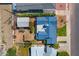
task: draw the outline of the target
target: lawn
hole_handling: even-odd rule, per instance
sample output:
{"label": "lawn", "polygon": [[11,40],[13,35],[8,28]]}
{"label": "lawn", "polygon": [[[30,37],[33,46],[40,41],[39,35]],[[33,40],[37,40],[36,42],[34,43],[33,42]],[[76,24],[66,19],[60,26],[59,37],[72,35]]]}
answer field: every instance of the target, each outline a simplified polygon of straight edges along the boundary
{"label": "lawn", "polygon": [[60,36],[66,36],[66,24],[64,27],[57,29],[57,35]]}

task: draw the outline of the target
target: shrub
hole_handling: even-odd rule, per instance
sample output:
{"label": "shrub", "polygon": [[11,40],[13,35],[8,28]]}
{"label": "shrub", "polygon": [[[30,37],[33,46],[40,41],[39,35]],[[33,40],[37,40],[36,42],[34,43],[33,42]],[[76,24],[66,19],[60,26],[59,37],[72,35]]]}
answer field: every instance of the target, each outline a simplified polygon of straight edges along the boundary
{"label": "shrub", "polygon": [[58,51],[57,54],[57,56],[69,56],[68,52],[64,51]]}
{"label": "shrub", "polygon": [[58,41],[58,43],[67,43],[67,41]]}
{"label": "shrub", "polygon": [[50,45],[48,45],[54,48],[57,49],[59,48],[59,44],[57,42],[56,44]]}
{"label": "shrub", "polygon": [[59,48],[59,44],[57,43],[58,44],[53,44],[53,46],[56,50],[57,49]]}

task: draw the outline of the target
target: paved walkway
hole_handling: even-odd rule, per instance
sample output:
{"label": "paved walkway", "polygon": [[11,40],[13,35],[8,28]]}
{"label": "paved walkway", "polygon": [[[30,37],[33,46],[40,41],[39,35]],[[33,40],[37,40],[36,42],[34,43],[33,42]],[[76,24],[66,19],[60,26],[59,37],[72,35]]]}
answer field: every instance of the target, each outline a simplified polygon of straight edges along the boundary
{"label": "paved walkway", "polygon": [[60,48],[57,50],[66,50],[71,56],[71,51],[70,46],[71,48],[71,42],[70,44],[71,39],[70,37],[72,36],[70,34],[71,30],[71,25],[70,27],[71,23],[70,16],[70,11],[68,9],[66,12],[64,11],[57,12],[61,14],[59,15],[66,15],[67,20],[66,18],[66,20],[67,24],[66,22],[67,28],[67,36],[58,36],[57,40],[60,41],[67,41],[67,43],[60,43]]}

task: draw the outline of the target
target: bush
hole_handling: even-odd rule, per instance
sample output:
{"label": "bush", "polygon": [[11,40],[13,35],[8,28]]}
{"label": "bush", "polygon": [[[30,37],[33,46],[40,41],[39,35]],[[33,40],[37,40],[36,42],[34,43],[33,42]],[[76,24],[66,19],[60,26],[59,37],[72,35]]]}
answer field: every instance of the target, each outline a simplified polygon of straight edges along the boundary
{"label": "bush", "polygon": [[54,48],[57,49],[59,48],[59,44],[57,42],[56,44],[50,45],[48,45]]}
{"label": "bush", "polygon": [[57,43],[58,44],[53,44],[53,46],[56,50],[57,49],[59,48],[59,44]]}
{"label": "bush", "polygon": [[21,56],[28,56],[29,52],[29,48],[21,47],[19,49],[20,53],[18,54]]}
{"label": "bush", "polygon": [[64,51],[59,51],[58,53],[57,51],[57,56],[69,56],[68,52]]}
{"label": "bush", "polygon": [[58,41],[58,43],[67,43],[67,41]]}
{"label": "bush", "polygon": [[12,48],[8,49],[8,50],[6,55],[9,56],[16,56],[16,49],[15,48]]}

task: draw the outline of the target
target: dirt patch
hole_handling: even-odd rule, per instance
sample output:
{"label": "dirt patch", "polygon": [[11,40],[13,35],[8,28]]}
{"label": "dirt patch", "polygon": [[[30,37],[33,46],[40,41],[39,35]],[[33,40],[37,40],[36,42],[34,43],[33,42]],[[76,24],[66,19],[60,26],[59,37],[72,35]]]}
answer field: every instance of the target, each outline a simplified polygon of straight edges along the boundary
{"label": "dirt patch", "polygon": [[66,23],[66,16],[64,16],[58,15],[57,18],[57,27],[60,28],[64,27]]}

